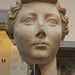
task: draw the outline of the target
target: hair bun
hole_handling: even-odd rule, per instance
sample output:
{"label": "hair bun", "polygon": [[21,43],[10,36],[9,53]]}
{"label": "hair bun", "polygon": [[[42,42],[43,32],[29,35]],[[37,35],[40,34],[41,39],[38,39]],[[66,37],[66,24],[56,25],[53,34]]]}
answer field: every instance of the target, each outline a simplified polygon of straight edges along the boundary
{"label": "hair bun", "polygon": [[57,0],[21,0],[23,4],[24,3],[27,3],[37,1],[41,2],[45,2],[56,3],[59,1]]}

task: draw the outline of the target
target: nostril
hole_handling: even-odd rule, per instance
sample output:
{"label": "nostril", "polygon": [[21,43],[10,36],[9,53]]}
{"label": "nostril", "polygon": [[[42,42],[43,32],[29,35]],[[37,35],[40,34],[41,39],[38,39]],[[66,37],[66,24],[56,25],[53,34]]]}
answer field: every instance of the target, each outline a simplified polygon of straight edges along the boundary
{"label": "nostril", "polygon": [[44,30],[40,30],[36,35],[36,37],[43,38],[47,37],[46,36],[46,32],[45,34]]}

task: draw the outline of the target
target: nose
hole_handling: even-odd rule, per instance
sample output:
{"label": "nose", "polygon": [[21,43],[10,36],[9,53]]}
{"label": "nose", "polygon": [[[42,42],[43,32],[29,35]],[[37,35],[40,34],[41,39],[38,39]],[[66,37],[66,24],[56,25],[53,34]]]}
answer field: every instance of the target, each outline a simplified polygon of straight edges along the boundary
{"label": "nose", "polygon": [[35,36],[39,38],[41,38],[41,39],[46,37],[46,34],[44,30],[42,29],[38,31]]}

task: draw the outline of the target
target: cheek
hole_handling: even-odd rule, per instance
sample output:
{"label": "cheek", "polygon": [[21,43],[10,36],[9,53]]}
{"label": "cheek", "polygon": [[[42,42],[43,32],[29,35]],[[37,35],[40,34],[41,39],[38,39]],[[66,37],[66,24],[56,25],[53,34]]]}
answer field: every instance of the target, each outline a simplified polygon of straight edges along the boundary
{"label": "cheek", "polygon": [[52,30],[54,31],[50,31],[48,35],[49,42],[50,46],[50,50],[48,50],[56,53],[57,53],[60,43],[62,35],[62,31],[60,30]]}
{"label": "cheek", "polygon": [[48,34],[49,39],[53,40],[51,41],[56,41],[57,39],[57,41],[61,40],[62,36],[62,30],[59,28],[54,29],[56,28],[51,29],[49,30],[47,36]]}
{"label": "cheek", "polygon": [[23,43],[24,46],[28,44],[29,38],[26,32],[21,31],[23,32],[20,31],[22,30],[16,30],[15,33],[14,38],[15,36],[15,40],[17,44],[21,44],[22,45]]}
{"label": "cheek", "polygon": [[19,51],[22,56],[28,56],[28,54],[29,52],[28,53],[30,46],[31,42],[29,41],[30,37],[27,36],[29,36],[26,31],[19,29],[21,30],[17,29],[15,31],[14,37],[15,35],[15,40]]}
{"label": "cheek", "polygon": [[14,37],[15,35],[15,40],[17,44],[18,47],[21,47],[18,49],[22,48],[20,49],[28,50],[28,52],[30,47],[31,47],[33,35],[33,31],[32,28],[23,26],[22,28],[22,26],[18,26],[15,30],[14,34],[15,33]]}
{"label": "cheek", "polygon": [[19,40],[23,39],[24,40],[28,40],[32,37],[33,33],[33,30],[29,27],[27,27],[23,25],[20,26],[20,24],[17,28],[16,26],[15,33],[18,37],[18,38],[22,38]]}

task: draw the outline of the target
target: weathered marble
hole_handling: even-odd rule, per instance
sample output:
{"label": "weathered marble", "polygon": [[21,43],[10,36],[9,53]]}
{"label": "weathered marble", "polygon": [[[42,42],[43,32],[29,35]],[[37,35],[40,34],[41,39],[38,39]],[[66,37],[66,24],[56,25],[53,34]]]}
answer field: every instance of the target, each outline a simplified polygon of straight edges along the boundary
{"label": "weathered marble", "polygon": [[68,28],[68,17],[66,15],[66,9],[56,0],[53,2],[49,2],[53,0],[48,1],[44,0],[42,1],[36,0],[38,1],[30,0],[31,1],[27,0],[30,2],[24,2],[26,1],[22,0],[22,3],[21,1],[16,3],[15,5],[11,6],[10,10],[8,14],[8,21],[6,27],[6,31],[9,37],[12,41],[14,45],[16,45],[21,56],[21,57],[27,64],[32,65],[34,64],[38,64],[41,74],[42,75],[57,75],[56,59],[56,55],[58,51],[59,46],[60,46],[64,39],[65,35],[67,35],[69,31]]}

